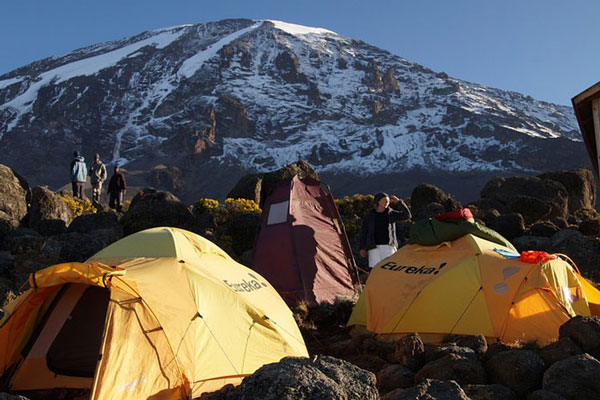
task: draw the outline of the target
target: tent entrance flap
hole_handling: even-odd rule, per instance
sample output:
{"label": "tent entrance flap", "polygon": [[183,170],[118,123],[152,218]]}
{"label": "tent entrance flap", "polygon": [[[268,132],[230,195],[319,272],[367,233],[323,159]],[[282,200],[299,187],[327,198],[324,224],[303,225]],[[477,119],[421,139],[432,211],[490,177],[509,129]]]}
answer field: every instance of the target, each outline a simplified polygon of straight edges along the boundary
{"label": "tent entrance flap", "polygon": [[102,338],[106,313],[110,294],[108,289],[90,286],[85,291],[51,345],[46,356],[48,368],[56,374],[92,378],[97,364]]}
{"label": "tent entrance flap", "polygon": [[[35,390],[59,388],[78,388],[85,389],[90,387],[98,359],[110,293],[108,289],[82,284],[67,284],[52,307],[48,311],[48,315],[33,341],[32,346],[15,372],[11,386],[11,390]],[[30,379],[33,375],[37,379]]]}

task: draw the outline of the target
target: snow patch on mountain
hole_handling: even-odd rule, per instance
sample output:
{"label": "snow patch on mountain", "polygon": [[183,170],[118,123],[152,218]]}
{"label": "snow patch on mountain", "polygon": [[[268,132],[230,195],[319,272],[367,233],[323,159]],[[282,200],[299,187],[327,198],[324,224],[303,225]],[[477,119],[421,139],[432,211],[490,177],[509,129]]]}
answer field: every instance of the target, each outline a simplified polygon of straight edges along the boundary
{"label": "snow patch on mountain", "polygon": [[177,73],[178,77],[189,78],[195,74],[197,70],[201,68],[206,61],[217,55],[217,52],[223,47],[247,33],[259,27],[263,23],[259,21],[253,25],[247,28],[245,28],[226,36],[207,48],[208,49],[201,50],[200,52],[184,61]]}
{"label": "snow patch on mountain", "polygon": [[[7,131],[11,131],[18,123],[21,116],[31,111],[33,104],[37,98],[40,89],[51,84],[56,85],[78,76],[88,76],[97,74],[101,70],[111,67],[146,46],[152,46],[158,49],[164,48],[180,37],[185,31],[181,29],[163,30],[156,35],[140,41],[103,54],[87,58],[66,64],[41,74],[34,79],[26,91],[8,102],[0,106],[0,111],[7,109],[13,109],[17,115],[8,126]],[[23,80],[26,78],[16,77],[11,80]]]}
{"label": "snow patch on mountain", "polygon": [[17,78],[10,78],[5,80],[1,80],[0,83],[0,90],[5,88],[16,83],[18,83],[22,81],[24,79],[20,77],[15,77]]}
{"label": "snow patch on mountain", "polygon": [[323,28],[316,28],[299,25],[288,23],[282,21],[274,20],[266,20],[273,24],[276,28],[295,36],[300,35],[318,35],[329,34],[338,35],[334,32]]}

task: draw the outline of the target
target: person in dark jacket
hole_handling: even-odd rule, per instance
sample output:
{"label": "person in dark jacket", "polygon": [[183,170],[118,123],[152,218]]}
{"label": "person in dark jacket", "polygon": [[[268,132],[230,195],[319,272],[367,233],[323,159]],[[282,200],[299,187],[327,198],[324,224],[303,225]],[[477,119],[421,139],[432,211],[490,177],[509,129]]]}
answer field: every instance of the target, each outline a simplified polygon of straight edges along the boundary
{"label": "person in dark jacket", "polygon": [[126,182],[123,174],[119,172],[119,167],[115,165],[114,169],[114,173],[111,178],[108,185],[107,192],[109,196],[109,207],[116,209],[120,213],[122,209],[122,205],[123,197],[126,192]]}
{"label": "person in dark jacket", "polygon": [[[368,253],[369,268],[373,268],[377,263],[393,254],[397,249],[398,244],[397,242],[395,221],[409,220],[412,216],[406,204],[400,199],[394,195],[389,196],[385,193],[379,193],[374,196],[374,208],[370,210],[363,220],[359,237],[359,254],[363,259]],[[389,208],[390,201],[400,206],[401,210],[397,211]]]}
{"label": "person in dark jacket", "polygon": [[80,154],[77,150],[74,153],[74,158],[70,165],[71,169],[71,178],[73,194],[73,197],[78,198],[83,200],[83,190],[85,183],[87,179],[87,169],[84,158]]}

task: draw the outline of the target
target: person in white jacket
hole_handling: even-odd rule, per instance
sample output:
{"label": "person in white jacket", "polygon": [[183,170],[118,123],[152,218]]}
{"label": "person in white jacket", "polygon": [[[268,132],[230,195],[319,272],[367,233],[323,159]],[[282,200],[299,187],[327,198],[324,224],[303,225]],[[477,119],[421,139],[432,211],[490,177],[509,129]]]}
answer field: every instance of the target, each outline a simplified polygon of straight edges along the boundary
{"label": "person in white jacket", "polygon": [[87,180],[87,168],[85,162],[84,157],[80,156],[79,151],[74,151],[74,158],[71,164],[71,178],[73,194],[73,197],[78,198],[84,200],[83,190],[85,183]]}

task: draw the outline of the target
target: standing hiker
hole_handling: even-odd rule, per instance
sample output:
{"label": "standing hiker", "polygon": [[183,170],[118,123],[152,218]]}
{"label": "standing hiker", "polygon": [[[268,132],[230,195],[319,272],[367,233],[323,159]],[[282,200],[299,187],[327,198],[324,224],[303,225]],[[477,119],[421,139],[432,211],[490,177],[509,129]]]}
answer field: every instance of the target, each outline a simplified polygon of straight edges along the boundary
{"label": "standing hiker", "polygon": [[126,184],[124,176],[119,171],[119,167],[115,165],[114,169],[114,173],[109,181],[108,188],[107,192],[109,196],[109,207],[117,210],[115,211],[121,212],[122,206],[123,196],[126,191]]}
{"label": "standing hiker", "polygon": [[74,151],[74,158],[71,164],[71,179],[73,194],[73,198],[78,198],[83,200],[83,191],[84,185],[87,179],[87,170],[85,162],[84,157],[80,156],[79,151]]}
{"label": "standing hiker", "polygon": [[[412,217],[411,213],[404,201],[393,195],[391,197],[384,193],[377,193],[374,197],[374,208],[370,210],[363,220],[359,237],[359,255],[363,258],[368,255],[369,268],[373,268],[377,263],[393,254],[397,249],[398,244],[397,242],[395,221],[407,220]],[[402,207],[400,211],[393,210],[389,208],[390,201]]]}
{"label": "standing hiker", "polygon": [[92,202],[99,204],[101,195],[103,182],[107,179],[107,174],[106,167],[100,159],[99,153],[94,155],[94,161],[91,165],[89,169],[89,173],[91,178],[92,192]]}

